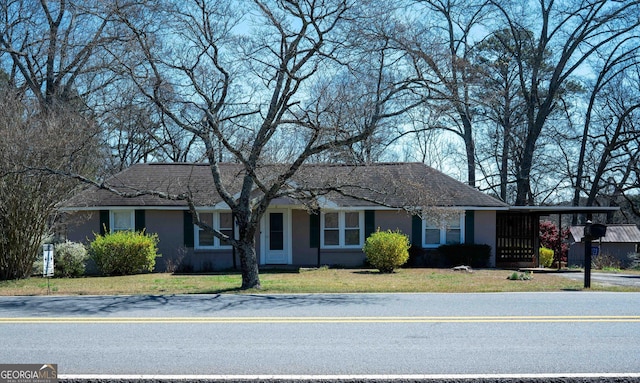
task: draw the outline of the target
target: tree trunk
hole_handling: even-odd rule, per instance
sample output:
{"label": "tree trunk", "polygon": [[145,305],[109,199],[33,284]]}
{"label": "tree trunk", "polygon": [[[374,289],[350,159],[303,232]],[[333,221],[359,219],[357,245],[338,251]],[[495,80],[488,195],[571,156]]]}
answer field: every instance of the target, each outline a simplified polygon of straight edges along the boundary
{"label": "tree trunk", "polygon": [[533,163],[533,158],[537,137],[533,138],[530,134],[527,138],[527,140],[519,169],[517,173],[516,182],[517,189],[516,190],[516,198],[515,205],[518,206],[533,204],[531,193],[530,176]]}
{"label": "tree trunk", "polygon": [[468,185],[472,187],[476,187],[476,177],[475,170],[476,166],[475,159],[475,144],[472,132],[472,123],[470,119],[467,114],[463,112],[459,112],[462,120],[463,126],[463,137],[465,145],[466,153],[467,164],[468,178]]}
{"label": "tree trunk", "polygon": [[476,186],[475,165],[475,146],[474,141],[471,134],[471,130],[469,127],[468,134],[465,131],[465,141],[467,162],[468,178],[468,182],[469,186],[474,187]]}
{"label": "tree trunk", "polygon": [[[516,199],[515,206],[532,205],[535,203],[531,189],[531,172],[533,168],[534,158],[537,143],[547,118],[551,112],[552,108],[551,101],[554,97],[550,95],[543,104],[538,107],[538,111],[535,113],[537,97],[530,98],[527,102],[528,115],[527,122],[527,132],[519,168],[517,172],[516,181]],[[534,88],[533,94],[537,94],[538,90]]]}
{"label": "tree trunk", "polygon": [[242,290],[251,289],[261,289],[259,274],[258,262],[255,247],[255,241],[253,237],[240,242],[237,249],[240,260],[242,276],[242,283],[241,288]]}
{"label": "tree trunk", "polygon": [[502,147],[500,162],[500,197],[503,201],[507,201],[508,172],[509,158],[510,149],[511,131],[511,126],[510,119],[507,112],[505,115],[505,119],[503,124]]}

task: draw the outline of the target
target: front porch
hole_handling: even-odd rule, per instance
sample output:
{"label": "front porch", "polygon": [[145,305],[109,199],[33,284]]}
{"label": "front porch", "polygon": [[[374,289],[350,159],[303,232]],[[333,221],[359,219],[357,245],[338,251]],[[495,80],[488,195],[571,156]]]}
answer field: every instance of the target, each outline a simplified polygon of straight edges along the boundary
{"label": "front porch", "polygon": [[[593,214],[604,215],[619,210],[619,207],[583,207],[561,206],[511,206],[508,211],[497,211],[496,216],[496,268],[513,269],[539,267],[539,250],[540,246],[539,235],[539,225],[541,217],[558,214],[558,227],[561,232],[563,215],[585,214],[587,219],[593,220]],[[606,217],[599,217],[597,221],[606,221]]]}

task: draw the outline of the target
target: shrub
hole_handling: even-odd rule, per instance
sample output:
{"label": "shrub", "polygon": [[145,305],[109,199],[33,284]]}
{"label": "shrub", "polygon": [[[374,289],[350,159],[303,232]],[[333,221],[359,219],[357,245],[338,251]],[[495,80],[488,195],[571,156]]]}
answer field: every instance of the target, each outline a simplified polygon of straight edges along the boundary
{"label": "shrub", "polygon": [[406,265],[413,267],[426,267],[429,260],[427,250],[419,246],[415,245],[411,245],[408,251],[409,253],[409,258]]}
{"label": "shrub", "polygon": [[491,252],[491,248],[489,245],[481,244],[452,244],[450,245],[443,245],[438,247],[438,251],[444,256],[446,264],[450,267],[453,266],[465,265],[477,268],[487,267]]}
{"label": "shrub", "polygon": [[555,261],[567,262],[567,259],[569,246],[566,240],[569,238],[570,231],[568,228],[561,230],[553,223],[549,221],[542,221],[539,225],[539,237],[541,246],[550,249],[554,251]]}
{"label": "shrub", "polygon": [[611,255],[606,253],[604,253],[599,255],[592,258],[592,268],[595,269],[609,271],[619,271],[621,268],[621,263],[618,259]]}
{"label": "shrub", "polygon": [[539,247],[539,252],[540,266],[547,268],[549,267],[553,264],[554,258],[554,251],[551,249],[545,247],[541,247],[540,249]]}
{"label": "shrub", "polygon": [[533,274],[532,272],[526,273],[522,273],[514,272],[509,276],[506,278],[509,280],[525,280],[523,281],[532,280],[533,278]]}
{"label": "shrub", "polygon": [[88,258],[87,251],[84,244],[67,241],[55,245],[54,250],[54,277],[78,277],[84,275],[85,272],[86,262]]}
{"label": "shrub", "polygon": [[391,273],[395,269],[405,264],[409,257],[409,251],[410,243],[408,237],[398,231],[393,232],[389,230],[384,232],[379,230],[372,234],[366,239],[363,250],[369,263],[383,273]]}
{"label": "shrub", "polygon": [[629,253],[627,256],[630,263],[629,264],[628,268],[636,270],[640,270],[640,253]]}
{"label": "shrub", "polygon": [[187,247],[181,246],[176,249],[175,256],[173,259],[171,258],[165,260],[165,269],[167,273],[183,272],[183,259],[187,256],[188,252]]}
{"label": "shrub", "polygon": [[155,265],[155,258],[158,256],[157,251],[158,238],[157,234],[149,235],[143,232],[119,231],[118,232],[108,233],[104,235],[97,235],[94,241],[90,245],[90,256],[95,262],[97,267],[103,274],[112,275],[126,275],[152,271]]}

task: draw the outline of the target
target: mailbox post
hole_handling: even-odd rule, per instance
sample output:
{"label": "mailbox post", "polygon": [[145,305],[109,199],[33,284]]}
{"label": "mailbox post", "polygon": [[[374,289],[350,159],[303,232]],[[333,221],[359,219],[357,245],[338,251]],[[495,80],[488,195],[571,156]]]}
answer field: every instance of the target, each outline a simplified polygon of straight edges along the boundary
{"label": "mailbox post", "polygon": [[585,263],[584,284],[584,288],[590,288],[591,282],[591,275],[592,253],[592,240],[600,238],[606,236],[606,226],[601,224],[594,224],[588,219],[584,228],[583,238],[585,250]]}

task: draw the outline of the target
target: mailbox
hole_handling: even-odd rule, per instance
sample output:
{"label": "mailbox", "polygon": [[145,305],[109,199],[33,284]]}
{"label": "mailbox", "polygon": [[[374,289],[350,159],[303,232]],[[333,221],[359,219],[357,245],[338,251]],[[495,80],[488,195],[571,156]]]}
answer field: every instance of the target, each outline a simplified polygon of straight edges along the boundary
{"label": "mailbox", "polygon": [[584,230],[584,237],[590,240],[590,239],[594,239],[603,237],[606,235],[606,231],[607,227],[605,225],[601,224],[586,224]]}

